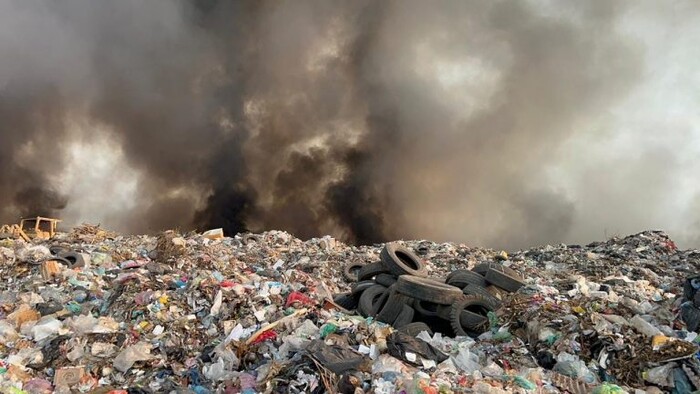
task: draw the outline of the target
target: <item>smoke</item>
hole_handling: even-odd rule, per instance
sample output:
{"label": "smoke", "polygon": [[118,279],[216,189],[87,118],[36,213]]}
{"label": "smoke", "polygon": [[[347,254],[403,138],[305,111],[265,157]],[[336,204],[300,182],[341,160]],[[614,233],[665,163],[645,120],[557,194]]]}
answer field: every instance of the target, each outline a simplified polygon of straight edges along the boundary
{"label": "smoke", "polygon": [[[15,221],[19,215],[64,215],[69,222],[96,221],[121,231],[152,232],[167,228],[200,229],[223,227],[228,234],[248,230],[283,229],[303,238],[326,234],[363,244],[401,238],[426,238],[512,248],[542,243],[585,242],[611,232],[666,227],[691,243],[700,238],[699,215],[684,218],[667,198],[667,189],[682,188],[684,213],[698,205],[700,190],[675,173],[697,168],[690,143],[683,159],[648,136],[671,125],[659,102],[648,99],[650,91],[662,92],[663,102],[678,102],[676,83],[667,79],[699,68],[681,68],[663,75],[651,71],[692,58],[692,39],[678,40],[673,50],[651,56],[648,51],[668,44],[657,37],[680,32],[697,32],[698,7],[678,3],[673,11],[660,12],[654,6],[627,2],[529,2],[313,1],[266,2],[182,1],[59,2],[11,0],[0,4],[0,198],[0,222]],[[699,138],[690,122],[680,127],[696,144]],[[651,116],[656,128],[636,127]]]}

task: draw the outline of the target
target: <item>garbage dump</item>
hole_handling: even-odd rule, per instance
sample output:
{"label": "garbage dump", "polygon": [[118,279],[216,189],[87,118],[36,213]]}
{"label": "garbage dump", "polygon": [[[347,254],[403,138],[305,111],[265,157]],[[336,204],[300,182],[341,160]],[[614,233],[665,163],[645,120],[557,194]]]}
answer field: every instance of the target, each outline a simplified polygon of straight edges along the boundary
{"label": "garbage dump", "polygon": [[96,226],[84,225],[49,239],[0,239],[0,393],[159,393],[163,392],[236,393],[686,393],[700,390],[697,329],[700,325],[700,251],[680,251],[664,232],[652,231],[590,244],[545,246],[510,253],[458,244],[408,240],[369,246],[348,246],[328,236],[304,241],[280,231],[229,236],[218,230],[185,234],[169,231],[155,236],[114,234]]}

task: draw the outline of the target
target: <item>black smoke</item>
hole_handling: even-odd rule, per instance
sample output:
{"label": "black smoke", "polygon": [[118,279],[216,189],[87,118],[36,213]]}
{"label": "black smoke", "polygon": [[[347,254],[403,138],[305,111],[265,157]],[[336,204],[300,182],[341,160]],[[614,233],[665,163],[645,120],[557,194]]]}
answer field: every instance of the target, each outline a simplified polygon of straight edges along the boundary
{"label": "black smoke", "polygon": [[[7,221],[24,214],[61,215],[62,208],[81,197],[59,191],[61,171],[68,163],[65,147],[82,139],[110,138],[123,153],[124,165],[140,180],[130,209],[111,215],[105,226],[134,232],[221,227],[227,232],[285,229],[303,238],[332,233],[350,242],[365,244],[398,238],[431,237],[507,246],[560,241],[571,228],[577,208],[573,198],[537,181],[559,146],[576,134],[580,123],[624,98],[639,77],[641,57],[637,48],[615,29],[626,4],[605,2],[569,2],[553,7],[529,2],[315,1],[150,1],[89,2],[69,1],[9,1],[0,6],[0,53],[4,67],[0,74],[0,220]],[[88,132],[73,129],[76,119],[93,126]]]}

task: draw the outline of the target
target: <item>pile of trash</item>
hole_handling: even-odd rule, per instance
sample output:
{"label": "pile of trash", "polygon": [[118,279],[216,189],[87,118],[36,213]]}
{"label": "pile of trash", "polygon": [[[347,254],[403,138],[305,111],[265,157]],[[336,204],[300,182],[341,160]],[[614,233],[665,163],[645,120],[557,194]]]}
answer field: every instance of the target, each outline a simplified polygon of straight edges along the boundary
{"label": "pile of trash", "polygon": [[697,331],[700,326],[700,251],[680,251],[665,233],[652,231],[590,244],[547,246],[509,253],[459,244],[407,241],[371,246],[347,246],[329,236],[303,241],[281,231],[225,237],[222,231],[182,234],[170,231],[154,236],[125,236],[84,225],[70,233],[59,233],[50,240],[0,239],[0,393],[145,393],[168,392],[217,393],[607,393],[686,393],[700,390],[700,366]]}

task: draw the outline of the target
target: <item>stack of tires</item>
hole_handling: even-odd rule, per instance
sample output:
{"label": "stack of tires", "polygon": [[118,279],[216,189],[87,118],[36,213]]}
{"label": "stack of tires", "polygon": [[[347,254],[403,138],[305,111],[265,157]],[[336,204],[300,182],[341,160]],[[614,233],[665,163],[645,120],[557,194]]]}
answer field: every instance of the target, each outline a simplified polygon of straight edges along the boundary
{"label": "stack of tires", "polygon": [[345,265],[345,277],[355,283],[350,292],[337,295],[334,302],[348,310],[355,310],[360,314],[391,325],[399,330],[415,335],[422,331],[437,332],[452,336],[478,336],[488,328],[487,314],[500,308],[501,302],[497,295],[503,292],[514,292],[524,285],[523,280],[515,271],[498,263],[492,262],[479,264],[471,270],[455,270],[444,279],[428,278],[425,264],[413,251],[396,243],[387,243],[380,253],[380,261],[364,265],[356,263]]}

